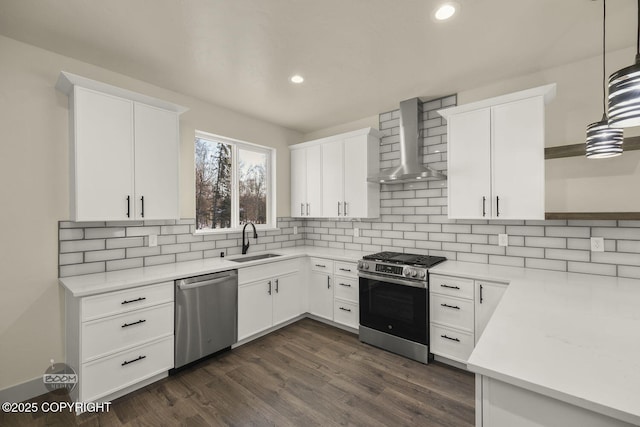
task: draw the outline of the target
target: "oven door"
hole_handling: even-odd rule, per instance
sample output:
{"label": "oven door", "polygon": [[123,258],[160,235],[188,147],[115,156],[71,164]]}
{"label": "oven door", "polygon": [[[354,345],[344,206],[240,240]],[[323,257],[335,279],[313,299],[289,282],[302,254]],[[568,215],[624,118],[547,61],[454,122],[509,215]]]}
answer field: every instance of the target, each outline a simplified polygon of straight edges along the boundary
{"label": "oven door", "polygon": [[427,324],[428,314],[428,290],[424,287],[419,287],[414,283],[408,282],[398,278],[387,278],[359,272],[359,281],[360,325],[412,341],[428,345],[428,328]]}

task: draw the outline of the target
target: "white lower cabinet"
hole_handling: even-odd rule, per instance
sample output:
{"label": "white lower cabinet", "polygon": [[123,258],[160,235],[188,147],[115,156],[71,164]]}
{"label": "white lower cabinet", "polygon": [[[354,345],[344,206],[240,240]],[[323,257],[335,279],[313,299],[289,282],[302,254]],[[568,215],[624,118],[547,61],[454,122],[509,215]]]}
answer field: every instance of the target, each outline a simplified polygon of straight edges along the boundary
{"label": "white lower cabinet", "polygon": [[334,264],[334,303],[333,310],[334,322],[356,329],[359,329],[359,283],[357,275],[357,264],[348,262],[336,261]]}
{"label": "white lower cabinet", "polygon": [[295,259],[240,269],[238,275],[239,279],[238,298],[238,341],[243,340],[304,313],[304,285],[300,261]]}
{"label": "white lower cabinet", "polygon": [[311,258],[311,270],[309,276],[308,290],[309,300],[309,313],[328,320],[333,320],[333,302],[334,298],[333,275],[333,265],[334,261],[320,258]]}
{"label": "white lower cabinet", "polygon": [[471,353],[499,302],[507,286],[505,283],[491,282],[451,276],[432,274],[430,278],[430,351],[434,354],[461,363],[466,363]]}
{"label": "white lower cabinet", "polygon": [[145,385],[156,377],[160,378],[174,367],[174,282],[170,282],[138,287],[125,290],[77,298],[66,292],[66,342],[67,362],[78,374],[79,381],[71,396],[73,400],[87,402],[114,398],[123,393]]}

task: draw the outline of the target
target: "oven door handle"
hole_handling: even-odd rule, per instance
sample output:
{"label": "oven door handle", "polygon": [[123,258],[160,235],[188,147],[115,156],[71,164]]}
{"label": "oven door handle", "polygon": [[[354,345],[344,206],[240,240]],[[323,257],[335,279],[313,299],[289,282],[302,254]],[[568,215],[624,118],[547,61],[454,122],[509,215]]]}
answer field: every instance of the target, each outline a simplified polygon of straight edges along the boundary
{"label": "oven door handle", "polygon": [[368,274],[363,272],[358,272],[358,276],[365,279],[375,280],[382,281],[389,283],[414,287],[419,288],[428,288],[428,283],[421,281],[415,281],[405,280],[400,278],[377,275]]}

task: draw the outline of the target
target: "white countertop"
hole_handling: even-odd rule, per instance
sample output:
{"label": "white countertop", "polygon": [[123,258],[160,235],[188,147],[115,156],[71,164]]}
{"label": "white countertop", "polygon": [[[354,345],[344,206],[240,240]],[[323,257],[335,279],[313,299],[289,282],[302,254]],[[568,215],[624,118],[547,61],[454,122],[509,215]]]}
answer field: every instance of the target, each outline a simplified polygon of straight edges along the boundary
{"label": "white countertop", "polygon": [[74,297],[82,297],[139,286],[227,270],[244,268],[261,264],[308,256],[355,262],[365,256],[365,252],[343,250],[310,246],[299,246],[295,247],[260,252],[249,252],[246,257],[268,253],[279,254],[279,257],[239,263],[231,261],[244,255],[238,255],[222,258],[209,258],[198,260],[131,269],[69,277],[59,278],[59,283],[69,290]]}
{"label": "white countertop", "polygon": [[479,279],[509,282],[509,286],[468,361],[468,368],[474,372],[634,424],[640,425],[640,281],[631,279],[448,261],[431,269],[431,273],[445,274]]}

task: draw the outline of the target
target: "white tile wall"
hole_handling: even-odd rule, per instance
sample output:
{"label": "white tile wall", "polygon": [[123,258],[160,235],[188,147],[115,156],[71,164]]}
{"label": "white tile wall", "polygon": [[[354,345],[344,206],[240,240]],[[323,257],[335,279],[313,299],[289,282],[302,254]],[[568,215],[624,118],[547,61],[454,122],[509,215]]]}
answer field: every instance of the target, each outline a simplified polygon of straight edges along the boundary
{"label": "white tile wall", "polygon": [[[390,250],[446,256],[453,260],[615,276],[640,278],[640,221],[584,221],[578,220],[518,221],[453,220],[447,219],[447,196],[446,181],[420,182],[422,183],[381,185],[381,218],[375,220],[347,221],[343,220],[327,221],[305,220],[305,243],[309,245],[327,246],[327,234],[333,234],[331,230],[338,228],[345,232],[331,242],[332,246],[347,249],[370,251]],[[423,103],[423,140],[426,164],[437,170],[446,171],[446,123],[435,111],[446,106],[456,105],[456,95]],[[380,128],[384,135],[381,141],[381,168],[399,164],[398,110],[380,114]],[[590,237],[605,237],[605,253],[590,252]],[[497,235],[501,233],[509,234],[509,247],[497,246]],[[353,238],[353,226],[361,229],[361,237]]]}
{"label": "white tile wall", "polygon": [[[182,219],[177,221],[169,220],[162,220],[126,222],[102,222],[78,223],[63,221],[59,223],[59,276],[63,277],[171,263],[219,256],[221,251],[225,251],[228,255],[239,254],[241,250],[241,233],[194,235],[195,219]],[[303,221],[280,217],[277,222],[278,230],[266,231],[259,231],[257,242],[251,239],[250,251],[270,250],[304,244],[304,237],[301,231],[305,229]],[[319,228],[323,233],[316,236],[327,235],[334,238],[343,236],[344,231],[329,233],[328,223]],[[148,236],[155,233],[158,237],[158,247],[148,247]],[[293,226],[299,227],[299,234],[293,234]]]}

